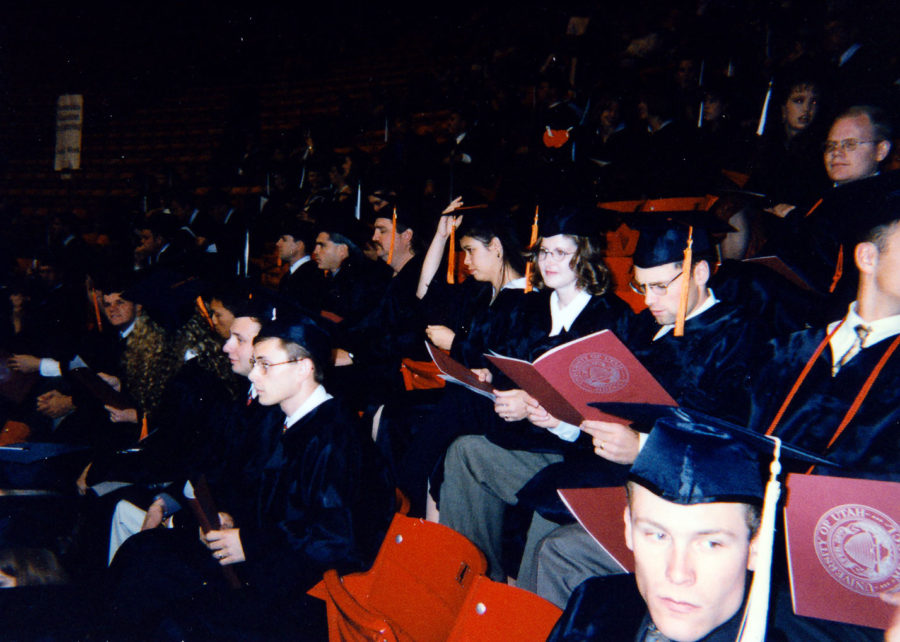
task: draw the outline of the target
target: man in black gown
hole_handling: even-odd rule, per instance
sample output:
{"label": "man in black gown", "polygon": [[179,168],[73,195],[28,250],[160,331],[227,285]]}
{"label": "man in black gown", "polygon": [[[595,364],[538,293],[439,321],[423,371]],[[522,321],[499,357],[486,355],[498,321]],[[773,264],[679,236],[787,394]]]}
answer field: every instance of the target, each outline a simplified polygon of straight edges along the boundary
{"label": "man in black gown", "polygon": [[[625,341],[638,359],[680,405],[744,424],[750,409],[748,367],[752,356],[765,344],[758,327],[751,324],[738,307],[719,301],[707,284],[710,275],[712,247],[704,227],[696,225],[693,234],[693,261],[683,337],[673,331],[683,284],[683,253],[689,229],[678,223],[670,222],[643,227],[634,255],[635,272],[632,287],[644,296],[648,308],[636,317]],[[547,521],[567,524],[551,532],[537,548],[533,576],[523,578],[525,587],[562,606],[573,588],[589,576],[611,571],[607,557],[580,525],[571,523],[571,516],[555,494],[557,488],[619,485],[646,440],[646,434],[624,424],[587,420],[580,428],[591,436],[593,450],[584,450],[541,472],[519,494],[520,501],[537,509],[532,523]]]}
{"label": "man in black gown", "polygon": [[[387,527],[393,508],[393,490],[371,444],[365,441],[353,415],[321,386],[323,364],[331,354],[328,336],[310,319],[266,323],[255,340],[250,376],[262,406],[278,405],[285,415],[283,427],[251,489],[254,499],[251,506],[223,506],[222,528],[208,532],[201,541],[187,547],[164,529],[143,532],[125,541],[110,569],[116,596],[117,625],[131,631],[160,625],[159,635],[177,639],[271,639],[289,636],[293,639],[322,639],[324,622],[322,605],[304,594],[330,567],[345,573],[363,569],[371,562]],[[216,567],[232,565],[244,585],[238,590],[227,589]]]}
{"label": "man in black gown", "polygon": [[[726,435],[698,426],[688,416],[659,419],[630,471],[627,484],[628,504],[624,515],[626,544],[634,553],[635,575],[590,578],[577,588],[549,638],[552,642],[602,640],[734,642],[741,625],[749,573],[756,566],[763,487],[758,460],[744,445]],[[729,461],[729,467],[722,468],[721,461]]]}

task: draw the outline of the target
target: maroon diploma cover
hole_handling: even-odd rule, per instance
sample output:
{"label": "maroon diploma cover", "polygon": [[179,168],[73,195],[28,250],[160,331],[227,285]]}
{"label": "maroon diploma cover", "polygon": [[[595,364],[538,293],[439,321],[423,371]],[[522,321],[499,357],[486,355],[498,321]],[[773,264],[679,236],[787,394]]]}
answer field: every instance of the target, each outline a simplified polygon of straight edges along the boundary
{"label": "maroon diploma cover", "polygon": [[432,359],[442,374],[442,378],[448,381],[462,385],[477,393],[493,399],[493,389],[490,383],[480,381],[476,375],[470,370],[448,355],[443,351],[438,349],[430,343],[426,341],[426,347]]}
{"label": "maroon diploma cover", "polygon": [[888,627],[895,608],[882,601],[877,594],[900,591],[900,483],[824,476],[791,474],[787,479],[788,493],[785,508],[785,524],[791,587],[794,612],[800,615],[883,629]]}
{"label": "maroon diploma cover", "polygon": [[627,505],[627,499],[624,485],[615,487],[593,488],[559,489],[558,494],[571,513],[575,516],[579,523],[614,560],[619,566],[622,572],[634,573],[634,559],[632,551],[626,547],[624,532],[624,510]]}
{"label": "maroon diploma cover", "polygon": [[578,425],[585,419],[612,421],[623,423],[629,422],[589,406],[590,402],[638,403],[674,406],[678,405],[620,340],[610,330],[604,330],[559,346],[546,352],[532,363],[522,360],[496,355],[485,355],[522,389],[538,401],[549,414],[569,424]]}

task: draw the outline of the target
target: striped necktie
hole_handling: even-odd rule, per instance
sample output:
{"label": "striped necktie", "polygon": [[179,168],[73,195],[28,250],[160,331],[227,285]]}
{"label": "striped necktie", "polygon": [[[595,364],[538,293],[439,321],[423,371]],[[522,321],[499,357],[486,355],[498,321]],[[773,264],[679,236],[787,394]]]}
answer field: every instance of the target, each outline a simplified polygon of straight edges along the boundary
{"label": "striped necktie", "polygon": [[835,376],[841,368],[860,352],[866,339],[872,330],[871,327],[861,324],[857,324],[854,329],[857,335],[856,340],[840,359],[832,368],[832,376]]}

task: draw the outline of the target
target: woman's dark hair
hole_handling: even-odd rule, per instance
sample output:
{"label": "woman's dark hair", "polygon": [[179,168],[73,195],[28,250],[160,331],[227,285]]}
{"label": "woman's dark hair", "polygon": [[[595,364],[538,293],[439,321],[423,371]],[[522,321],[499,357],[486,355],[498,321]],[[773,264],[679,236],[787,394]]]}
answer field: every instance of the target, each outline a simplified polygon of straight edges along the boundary
{"label": "woman's dark hair", "polygon": [[479,241],[486,246],[490,243],[492,239],[496,238],[502,247],[504,263],[512,270],[519,274],[524,274],[525,268],[525,260],[522,250],[522,246],[513,228],[507,221],[496,215],[478,215],[466,214],[459,228],[456,232],[456,238],[469,237]]}
{"label": "woman's dark hair", "polygon": [[[577,287],[593,295],[601,295],[606,293],[611,281],[610,271],[602,260],[602,245],[598,240],[583,236],[565,235],[574,241],[577,249],[570,260],[570,266],[577,276]],[[539,236],[531,253],[531,260],[533,265],[532,276],[532,284],[534,288],[541,289],[545,288],[538,263],[538,253],[543,239]]]}

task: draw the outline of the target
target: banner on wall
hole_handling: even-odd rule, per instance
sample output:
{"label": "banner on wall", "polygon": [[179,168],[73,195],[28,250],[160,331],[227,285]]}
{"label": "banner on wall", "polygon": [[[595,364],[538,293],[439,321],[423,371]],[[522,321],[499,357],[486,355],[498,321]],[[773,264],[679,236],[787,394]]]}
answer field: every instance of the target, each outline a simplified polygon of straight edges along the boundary
{"label": "banner on wall", "polygon": [[83,94],[68,94],[59,96],[57,103],[56,132],[56,140],[54,164],[54,171],[61,171],[76,170],[80,168],[83,119]]}

